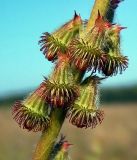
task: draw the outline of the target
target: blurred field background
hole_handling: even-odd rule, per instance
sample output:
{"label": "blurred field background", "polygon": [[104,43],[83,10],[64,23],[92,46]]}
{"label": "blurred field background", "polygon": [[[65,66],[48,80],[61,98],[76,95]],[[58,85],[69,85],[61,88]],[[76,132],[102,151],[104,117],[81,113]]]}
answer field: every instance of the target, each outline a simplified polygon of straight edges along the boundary
{"label": "blurred field background", "polygon": [[[40,53],[40,46],[37,45],[39,39],[43,32],[52,32],[58,28],[61,25],[72,18],[75,10],[81,15],[83,19],[88,19],[94,2],[94,0],[69,0],[69,4],[64,0],[57,1],[53,0],[48,1],[44,0],[37,1],[31,0],[22,0],[24,1],[14,0],[10,1],[8,0],[0,1],[0,82],[0,160],[30,160],[32,156],[35,146],[39,138],[40,134],[31,133],[20,129],[17,124],[13,120],[11,114],[11,107],[16,100],[22,100],[30,92],[43,81],[43,75],[47,77],[52,70],[54,65],[47,61],[46,61],[42,53]],[[105,118],[102,124],[93,130],[89,129],[85,129],[81,130],[74,127],[66,121],[61,132],[65,134],[70,142],[74,144],[70,149],[70,153],[73,159],[74,160],[137,160],[137,78],[136,74],[137,62],[137,44],[137,34],[136,30],[137,22],[136,18],[137,14],[136,10],[137,2],[136,0],[129,1],[125,0],[116,11],[114,22],[129,29],[122,31],[121,53],[129,57],[129,68],[121,75],[114,76],[104,81],[101,90],[101,106],[105,112]]]}
{"label": "blurred field background", "polygon": [[[137,90],[135,86],[134,87],[122,88],[106,88],[102,89],[101,94],[101,99],[104,99],[101,105],[105,112],[105,118],[102,124],[98,126],[94,129],[79,129],[73,126],[66,121],[62,129],[61,133],[64,133],[69,141],[74,144],[70,149],[70,154],[73,160],[137,160]],[[21,99],[28,93],[26,92],[17,96],[6,97],[0,100],[0,160],[30,160],[32,156],[36,144],[39,138],[40,134],[36,133],[28,132],[19,128],[12,118],[11,111],[11,107],[16,99]]]}

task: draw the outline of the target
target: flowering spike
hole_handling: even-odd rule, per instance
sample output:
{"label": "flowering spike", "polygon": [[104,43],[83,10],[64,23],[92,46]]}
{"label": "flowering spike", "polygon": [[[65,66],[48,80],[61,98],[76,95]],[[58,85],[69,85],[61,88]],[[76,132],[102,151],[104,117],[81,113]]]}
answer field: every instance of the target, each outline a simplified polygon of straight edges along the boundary
{"label": "flowering spike", "polygon": [[18,101],[14,104],[12,109],[12,113],[16,122],[18,123],[21,128],[26,129],[29,131],[38,132],[38,131],[42,131],[46,130],[50,123],[50,120],[49,115],[50,109],[44,99],[44,95],[45,89],[43,83],[42,83],[40,87],[33,93],[27,97],[24,101]]}
{"label": "flowering spike", "polygon": [[67,117],[69,117],[69,122],[70,122],[74,125],[75,125],[80,128],[89,128],[87,127],[95,128],[98,123],[102,123],[102,121],[104,117],[104,113],[103,111],[98,109],[96,105],[97,91],[97,86],[101,79],[96,76],[91,76],[93,77],[87,77],[89,78],[85,79],[81,86],[80,95],[79,97],[69,109],[68,114],[67,112]]}
{"label": "flowering spike", "polygon": [[49,61],[53,61],[57,59],[57,56],[58,52],[66,53],[67,51],[67,47],[71,40],[78,35],[81,27],[82,27],[83,23],[80,16],[79,16],[75,11],[74,18],[65,24],[57,30],[51,34],[47,33],[47,32],[42,35],[44,36],[41,36],[41,41],[40,39],[39,44],[41,44],[41,49],[39,50],[43,51],[43,53],[45,56]]}
{"label": "flowering spike", "polygon": [[56,66],[52,76],[47,80],[45,81],[47,90],[46,91],[46,98],[47,102],[53,106],[58,107],[68,106],[71,103],[77,98],[78,94],[78,87],[74,84],[73,80],[73,76],[68,60],[67,55],[62,55],[64,56],[59,56],[58,62]]}

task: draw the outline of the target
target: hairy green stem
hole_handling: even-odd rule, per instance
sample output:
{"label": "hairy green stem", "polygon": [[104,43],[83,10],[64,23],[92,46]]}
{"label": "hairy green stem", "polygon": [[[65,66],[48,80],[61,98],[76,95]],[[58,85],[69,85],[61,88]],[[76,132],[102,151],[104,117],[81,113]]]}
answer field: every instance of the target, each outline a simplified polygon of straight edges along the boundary
{"label": "hairy green stem", "polygon": [[[42,135],[37,145],[33,158],[33,160],[49,160],[49,157],[52,151],[54,144],[59,133],[65,118],[66,114],[62,109],[58,109],[58,108],[54,110],[51,117],[51,124],[49,128],[49,129],[42,133]],[[95,0],[95,2],[90,18],[87,26],[87,30],[89,30],[93,27],[95,20],[97,16],[98,10],[100,11],[101,15],[106,17],[107,14],[109,10],[110,5],[109,7],[110,0]],[[76,81],[78,83],[80,83],[80,79],[84,76],[84,73],[77,73],[76,76],[77,76]]]}
{"label": "hairy green stem", "polygon": [[38,144],[37,145],[36,150],[33,156],[33,160],[49,160],[49,157],[51,153],[53,146],[59,133],[65,118],[66,112],[61,108],[57,108],[52,112],[51,119],[51,123],[49,129],[42,133],[42,134],[40,138],[40,140]]}

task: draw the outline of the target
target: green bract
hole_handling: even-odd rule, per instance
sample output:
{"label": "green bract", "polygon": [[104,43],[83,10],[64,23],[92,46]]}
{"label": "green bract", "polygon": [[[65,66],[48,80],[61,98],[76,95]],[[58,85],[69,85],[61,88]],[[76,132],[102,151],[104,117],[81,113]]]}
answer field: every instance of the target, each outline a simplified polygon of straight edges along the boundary
{"label": "green bract", "polygon": [[66,107],[76,99],[78,95],[78,88],[75,83],[74,80],[74,76],[73,76],[71,67],[69,63],[69,58],[68,60],[67,55],[60,55],[59,58],[58,62],[51,77],[47,80],[45,81],[46,85],[46,89],[45,93],[47,102],[54,107],[61,107],[65,106]]}
{"label": "green bract", "polygon": [[68,45],[72,40],[74,38],[79,36],[79,33],[83,26],[83,21],[82,21],[80,16],[76,14],[76,11],[75,14],[72,20],[71,20],[62,26],[57,30],[51,34],[46,32],[46,33],[43,34],[43,36],[41,36],[41,40],[39,42],[41,45],[41,51],[43,51],[43,53],[48,60],[52,61],[56,60],[58,56],[58,52],[66,53],[68,51],[67,49]]}
{"label": "green bract", "polygon": [[22,127],[23,129],[27,129],[28,131],[32,131],[36,132],[38,131],[42,131],[46,130],[50,123],[50,109],[48,105],[44,99],[43,100],[42,94],[40,97],[40,93],[42,93],[43,85],[43,83],[35,92],[29,95],[26,99],[22,101],[18,101],[13,105],[13,109],[12,112],[14,116],[14,118],[21,128]]}
{"label": "green bract", "polygon": [[69,117],[69,122],[70,122],[74,125],[75,125],[80,128],[89,128],[87,127],[95,128],[98,123],[101,123],[104,117],[104,113],[103,111],[98,109],[96,102],[97,98],[97,86],[99,82],[99,78],[98,78],[94,76],[88,78],[83,82],[81,86],[80,95],[79,97],[70,108],[68,112],[67,117]]}

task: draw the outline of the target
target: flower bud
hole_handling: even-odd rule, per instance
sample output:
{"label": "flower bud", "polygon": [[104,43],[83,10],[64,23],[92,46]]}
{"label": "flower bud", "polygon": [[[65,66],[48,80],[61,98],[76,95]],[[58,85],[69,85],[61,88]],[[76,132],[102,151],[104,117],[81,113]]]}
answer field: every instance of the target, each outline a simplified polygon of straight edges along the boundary
{"label": "flower bud", "polygon": [[95,19],[95,24],[93,28],[87,33],[86,33],[79,38],[72,40],[72,41],[69,46],[69,54],[72,60],[72,61],[76,66],[76,67],[82,71],[85,70],[91,70],[96,72],[97,68],[99,71],[102,67],[102,65],[103,59],[102,61],[102,56],[104,53],[104,51],[102,49],[102,43],[104,43],[106,29],[107,31],[112,25],[112,24],[104,20],[104,19],[100,14],[98,11],[98,16],[96,20]]}
{"label": "flower bud", "polygon": [[57,64],[52,75],[49,79],[45,81],[46,85],[46,91],[45,93],[47,102],[54,107],[54,106],[57,107],[67,106],[75,100],[78,95],[78,88],[74,83],[73,79],[73,75],[71,69],[68,59],[67,55],[59,55],[58,63]]}
{"label": "flower bud", "polygon": [[50,113],[50,109],[48,105],[43,98],[44,92],[45,91],[43,82],[38,89],[33,93],[29,95],[26,99],[22,101],[18,101],[14,104],[12,109],[12,113],[16,122],[18,123],[21,128],[26,129],[29,131],[37,132],[38,131],[42,131],[46,130],[50,123],[50,119],[49,117]]}
{"label": "flower bud", "polygon": [[121,27],[117,25],[116,25],[114,26],[113,26],[111,30],[107,33],[107,36],[108,38],[106,42],[106,46],[108,47],[108,53],[104,55],[103,60],[103,64],[102,71],[101,71],[104,75],[109,76],[115,75],[119,72],[121,75],[122,73],[128,66],[128,59],[127,57],[122,55],[120,49],[120,31],[123,29],[125,29],[125,27]]}
{"label": "flower bud", "polygon": [[48,60],[51,61],[52,61],[56,60],[58,56],[57,55],[58,52],[66,53],[67,51],[67,47],[71,40],[78,35],[81,27],[82,27],[83,23],[80,16],[75,13],[73,19],[68,22],[61,27],[57,30],[51,34],[47,33],[47,32],[42,35],[44,36],[41,36],[41,40],[39,42],[41,45],[41,49],[40,49]]}
{"label": "flower bud", "polygon": [[69,117],[69,122],[71,122],[71,123],[79,128],[89,128],[87,127],[95,128],[98,123],[102,123],[102,121],[104,117],[104,113],[103,111],[98,109],[97,106],[97,90],[98,92],[97,86],[101,79],[95,76],[91,77],[89,77],[83,82],[81,86],[80,95],[76,101],[74,103],[69,109],[68,114],[67,112],[67,117]]}

